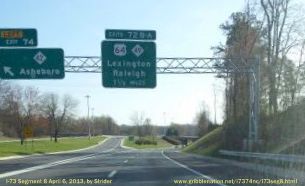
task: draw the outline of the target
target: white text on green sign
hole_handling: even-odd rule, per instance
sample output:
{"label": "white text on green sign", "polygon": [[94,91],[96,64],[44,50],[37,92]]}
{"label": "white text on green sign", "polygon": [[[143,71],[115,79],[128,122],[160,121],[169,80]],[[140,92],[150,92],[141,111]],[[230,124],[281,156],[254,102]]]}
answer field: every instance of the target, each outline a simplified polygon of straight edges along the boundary
{"label": "white text on green sign", "polygon": [[3,79],[60,79],[64,78],[65,74],[64,67],[64,53],[62,49],[50,48],[40,48],[28,49],[24,48],[22,49],[0,49],[0,78]]}
{"label": "white text on green sign", "polygon": [[155,40],[156,38],[156,31],[150,30],[127,30],[111,29],[107,29],[105,32],[105,38],[108,39],[119,39],[136,40]]}
{"label": "white text on green sign", "polygon": [[154,42],[125,41],[106,41],[108,40],[102,42],[102,78],[104,87],[121,88],[154,88],[156,85],[156,47]]}
{"label": "white text on green sign", "polygon": [[0,29],[0,47],[32,47],[37,46],[37,33],[36,29]]}

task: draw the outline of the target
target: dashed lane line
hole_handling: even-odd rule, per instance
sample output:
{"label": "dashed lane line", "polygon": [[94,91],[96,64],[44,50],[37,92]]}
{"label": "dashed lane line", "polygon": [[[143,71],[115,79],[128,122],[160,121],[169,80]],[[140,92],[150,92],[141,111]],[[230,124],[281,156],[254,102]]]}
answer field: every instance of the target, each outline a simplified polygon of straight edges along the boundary
{"label": "dashed lane line", "polygon": [[113,171],[109,173],[108,178],[112,178],[117,172],[118,171],[114,170]]}

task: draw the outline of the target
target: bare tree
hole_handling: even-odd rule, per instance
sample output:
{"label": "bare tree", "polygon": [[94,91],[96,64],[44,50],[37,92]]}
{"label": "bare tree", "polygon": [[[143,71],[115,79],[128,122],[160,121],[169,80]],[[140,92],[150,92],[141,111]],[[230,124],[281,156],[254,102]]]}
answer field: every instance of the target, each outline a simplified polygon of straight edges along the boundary
{"label": "bare tree", "polygon": [[304,61],[305,39],[299,49],[299,58],[297,64],[290,60],[287,60],[283,65],[283,75],[281,83],[281,90],[282,94],[281,98],[281,102],[283,109],[287,109],[290,106],[296,105],[294,104],[297,103],[297,99],[300,92],[304,86],[304,79],[301,77],[304,75],[304,71],[302,67],[305,65]]}
{"label": "bare tree", "polygon": [[78,101],[73,98],[72,96],[68,95],[64,95],[62,98],[62,108],[60,109],[60,113],[57,118],[55,123],[54,130],[54,139],[56,143],[57,141],[57,140],[60,129],[64,122],[66,118],[73,114],[74,110],[77,106],[78,105]]}
{"label": "bare tree", "polygon": [[304,60],[305,46],[305,40],[303,40],[300,50],[299,54],[299,58],[297,67],[294,80],[293,79],[291,94],[291,105],[294,105],[295,103],[296,94],[298,94],[300,92],[304,85],[304,82],[299,85],[300,80],[301,82],[301,78],[302,72],[304,76],[304,71],[301,70],[301,69],[304,65],[305,64]]}
{"label": "bare tree", "polygon": [[25,127],[33,128],[33,121],[34,117],[38,115],[39,92],[37,88],[31,87],[27,87],[24,89],[17,85],[10,85],[6,84],[6,92],[1,95],[1,100],[2,120],[6,120],[3,122],[10,124],[14,129],[20,139],[20,143],[23,144],[25,139],[24,132]]}
{"label": "bare tree", "polygon": [[24,89],[23,100],[23,112],[24,118],[23,116],[25,128],[26,127],[31,128],[33,132],[33,122],[34,117],[38,115],[39,109],[38,109],[39,107],[40,97],[38,89],[33,87],[27,87]]}
{"label": "bare tree", "polygon": [[7,95],[9,94],[11,86],[10,85],[7,81],[0,80],[0,109],[2,110],[4,105],[4,101]]}
{"label": "bare tree", "polygon": [[206,105],[203,103],[202,107],[200,111],[197,115],[196,121],[198,130],[198,135],[200,136],[204,136],[207,132],[208,134],[208,129],[210,124],[211,126],[211,121],[209,119],[209,112]]}
{"label": "bare tree", "polygon": [[77,100],[76,100],[69,95],[65,95],[62,97],[61,104],[59,102],[59,96],[53,93],[49,93],[44,95],[42,109],[45,114],[48,118],[49,122],[49,128],[51,139],[52,141],[52,135],[54,135],[54,141],[57,142],[58,140],[58,136],[61,128],[66,118],[67,118],[73,114],[74,110],[77,106],[78,104]]}
{"label": "bare tree", "polygon": [[48,118],[48,122],[50,139],[52,142],[52,138],[54,134],[54,127],[56,122],[56,118],[58,114],[59,110],[59,98],[57,94],[53,93],[47,93],[43,95],[42,104],[42,109],[41,109],[44,115]]}
{"label": "bare tree", "polygon": [[143,137],[142,124],[143,126],[144,120],[144,114],[143,112],[139,113],[140,112],[134,112],[130,118],[130,119],[133,125],[134,124],[136,126],[137,130],[137,134],[139,137]]}
{"label": "bare tree", "polygon": [[14,129],[20,139],[20,142],[22,146],[24,142],[24,133],[23,133],[25,125],[24,123],[23,114],[22,93],[22,89],[19,85],[15,85],[10,87],[9,91],[4,97],[3,103],[3,107],[5,114],[5,122],[8,123],[13,126]]}
{"label": "bare tree", "polygon": [[266,22],[265,25],[267,31],[266,36],[267,62],[268,66],[267,66],[269,86],[269,102],[268,109],[270,114],[277,112],[279,108],[278,104],[279,98],[279,90],[282,85],[281,80],[282,82],[283,70],[284,66],[287,61],[287,54],[295,47],[301,44],[300,41],[300,33],[304,31],[301,24],[302,24],[304,16],[298,15],[298,11],[294,10],[290,0],[261,0],[260,3],[263,10]]}
{"label": "bare tree", "polygon": [[150,118],[146,118],[144,121],[143,126],[143,134],[146,136],[153,136],[153,126],[151,122],[151,119]]}
{"label": "bare tree", "polygon": [[6,100],[8,96],[10,93],[12,86],[6,81],[0,80],[0,122],[4,122],[3,120],[5,116],[6,112],[5,113],[6,109]]}

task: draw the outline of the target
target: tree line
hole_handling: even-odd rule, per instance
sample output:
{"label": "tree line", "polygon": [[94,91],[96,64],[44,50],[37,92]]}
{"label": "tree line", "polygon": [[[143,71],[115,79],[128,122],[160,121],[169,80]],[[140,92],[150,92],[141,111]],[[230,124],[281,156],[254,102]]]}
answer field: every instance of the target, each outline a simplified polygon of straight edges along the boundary
{"label": "tree line", "polygon": [[7,81],[0,81],[0,117],[1,130],[4,135],[11,137],[17,137],[20,139],[20,143],[23,144],[25,139],[28,135],[32,136],[34,133],[37,136],[46,135],[50,135],[51,141],[54,137],[54,141],[57,142],[59,133],[63,126],[69,119],[73,117],[74,112],[78,104],[78,101],[70,95],[65,95],[61,97],[54,93],[41,93],[36,87],[23,87],[19,85],[10,83]]}
{"label": "tree line", "polygon": [[[304,25],[305,17],[303,4],[298,4],[291,0],[266,0],[254,1],[248,0],[243,11],[233,13],[226,22],[220,25],[220,28],[226,37],[226,42],[212,48],[214,51],[215,56],[233,59],[238,59],[233,62],[237,65],[252,65],[254,61],[248,59],[259,58],[261,72],[260,79],[261,83],[260,92],[260,111],[261,118],[259,130],[259,138],[266,143],[276,136],[280,141],[281,135],[276,135],[277,127],[271,120],[276,118],[280,114],[286,111],[291,107],[298,105],[304,101],[305,70],[304,65],[305,29]],[[231,149],[242,149],[244,139],[248,138],[249,104],[249,91],[250,80],[248,74],[230,74],[220,73],[224,76],[226,86],[225,91],[225,109],[224,107],[225,118],[224,125],[225,147]],[[224,66],[229,62],[225,61],[222,65]],[[291,126],[286,126],[288,130]]]}
{"label": "tree line", "polygon": [[16,138],[19,138],[22,146],[26,138],[39,137],[44,137],[49,136],[51,141],[57,142],[59,137],[68,136],[83,136],[88,135],[88,130],[90,126],[92,129],[92,135],[98,135],[107,134],[111,135],[120,133],[118,124],[109,116],[99,116],[90,118],[84,117],[76,117],[76,112],[79,102],[79,101],[70,95],[66,94],[61,96],[53,92],[40,92],[36,87],[25,87],[5,81],[0,81],[0,135]]}
{"label": "tree line", "polygon": [[[77,117],[76,112],[78,107],[79,101],[70,95],[59,95],[53,92],[42,92],[34,87],[23,87],[17,84],[12,83],[8,81],[0,81],[0,136],[5,136],[15,138],[19,138],[22,146],[26,138],[49,137],[51,141],[57,142],[59,137],[72,136],[89,136],[89,126],[90,128],[91,135],[133,135],[141,137],[148,136],[160,136],[165,135],[169,127],[167,126],[160,126],[153,124],[151,119],[147,117],[146,118],[142,112],[135,112],[130,116],[131,125],[118,124],[112,117],[106,115],[86,117]],[[174,128],[178,131],[180,135],[197,135],[197,126],[188,124],[178,124],[172,123],[170,128]],[[29,135],[27,129],[30,130],[30,137]]]}

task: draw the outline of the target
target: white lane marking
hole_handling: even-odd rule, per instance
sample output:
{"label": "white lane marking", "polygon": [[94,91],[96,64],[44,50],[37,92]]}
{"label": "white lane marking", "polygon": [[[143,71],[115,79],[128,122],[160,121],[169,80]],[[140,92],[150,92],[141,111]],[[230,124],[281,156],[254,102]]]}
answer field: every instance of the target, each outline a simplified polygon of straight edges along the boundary
{"label": "white lane marking", "polygon": [[129,160],[125,160],[124,163],[127,163],[128,161]]}
{"label": "white lane marking", "polygon": [[131,150],[138,150],[138,149],[130,147],[124,146],[124,141],[126,137],[125,137],[121,139],[120,147],[124,149]]}
{"label": "white lane marking", "polygon": [[[13,171],[1,174],[0,175],[0,180],[1,178],[5,178],[7,177],[21,174],[29,172],[43,169],[47,168],[52,167],[63,164],[75,162],[87,159],[96,157],[96,154],[91,154],[89,155],[77,157],[72,158],[58,161],[41,165],[36,166],[24,169]],[[113,151],[114,149],[118,147],[120,143],[119,143],[112,148],[101,152],[103,152],[104,153]]]}
{"label": "white lane marking", "polygon": [[[209,176],[203,174],[191,168],[186,165],[180,163],[170,158],[164,154],[164,151],[161,151],[162,156],[168,160],[181,167],[188,170],[193,173],[206,179],[211,180],[215,180],[215,179]],[[228,185],[220,184],[216,184],[222,186],[226,186]]]}
{"label": "white lane marking", "polygon": [[[52,155],[55,154],[59,154],[72,153],[76,152],[83,151],[95,148],[100,145],[101,145],[107,141],[108,140],[112,138],[110,137],[108,137],[102,141],[98,142],[98,144],[84,148],[75,150],[64,151],[49,153],[47,153]],[[77,137],[75,138],[79,138],[81,137]]]}
{"label": "white lane marking", "polygon": [[[54,152],[42,154],[36,154],[21,156],[12,156],[0,158],[0,161],[3,160],[18,159],[31,157],[35,156],[52,155],[57,154],[61,154],[72,153],[80,151],[88,150],[92,148],[94,148],[98,146],[103,144],[105,142],[111,138],[112,137],[107,137],[106,139],[102,141],[95,145],[88,147],[76,150],[72,150],[64,151]],[[40,139],[43,140],[49,140],[49,138],[45,139]],[[82,137],[73,137],[76,138],[84,138]],[[0,143],[2,143],[1,140]]]}
{"label": "white lane marking", "polygon": [[114,170],[113,171],[109,173],[108,178],[112,178],[117,172],[118,171]]}
{"label": "white lane marking", "polygon": [[15,171],[8,172],[6,173],[0,174],[0,179],[3,178],[16,175],[22,174],[28,172],[39,170],[47,168],[52,167],[63,164],[75,162],[91,158],[95,157],[95,155],[93,154],[84,156],[78,157],[76,157],[59,161],[54,162],[42,165],[40,165],[24,169]]}

